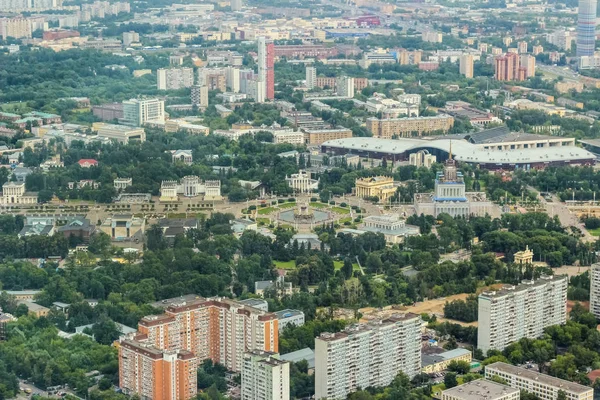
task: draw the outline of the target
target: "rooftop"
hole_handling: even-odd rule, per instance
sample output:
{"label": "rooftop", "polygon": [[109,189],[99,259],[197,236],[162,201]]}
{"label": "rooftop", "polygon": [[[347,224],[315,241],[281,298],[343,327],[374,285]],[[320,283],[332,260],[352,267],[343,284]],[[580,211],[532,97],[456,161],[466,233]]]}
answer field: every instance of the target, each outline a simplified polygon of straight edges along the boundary
{"label": "rooftop", "polygon": [[274,312],[278,319],[281,319],[293,317],[301,315],[304,315],[303,311],[290,309],[286,309],[284,310]]}
{"label": "rooftop", "polygon": [[594,390],[590,387],[586,386],[537,372],[533,370],[518,367],[501,362],[497,362],[486,366],[486,371],[494,370],[510,374],[518,375],[519,377],[534,380],[540,383],[558,388],[566,392],[575,393],[583,393]]}
{"label": "rooftop", "polygon": [[504,285],[501,289],[493,291],[487,291],[483,292],[478,296],[481,298],[497,298],[524,291],[533,288],[545,285],[549,282],[555,282],[567,279],[566,275],[559,275],[557,276],[542,276],[536,280],[523,280],[520,284],[516,285]]}
{"label": "rooftop", "polygon": [[519,164],[576,161],[586,161],[595,160],[596,156],[587,150],[574,146],[562,146],[506,150],[483,149],[476,145],[465,140],[452,140],[446,137],[438,137],[426,139],[409,138],[391,139],[384,139],[369,137],[355,137],[351,138],[337,139],[324,142],[321,146],[345,149],[349,152],[371,152],[397,155],[431,149],[449,153],[451,145],[453,158],[462,162],[490,164]]}
{"label": "rooftop", "polygon": [[293,362],[293,363],[306,360],[308,364],[308,368],[315,368],[315,357],[314,350],[307,348],[299,350],[289,353],[281,355],[279,359],[286,361]]}
{"label": "rooftop", "polygon": [[509,386],[483,379],[479,379],[443,391],[443,394],[464,400],[492,400],[502,398],[510,394],[519,393],[519,389],[513,388]]}

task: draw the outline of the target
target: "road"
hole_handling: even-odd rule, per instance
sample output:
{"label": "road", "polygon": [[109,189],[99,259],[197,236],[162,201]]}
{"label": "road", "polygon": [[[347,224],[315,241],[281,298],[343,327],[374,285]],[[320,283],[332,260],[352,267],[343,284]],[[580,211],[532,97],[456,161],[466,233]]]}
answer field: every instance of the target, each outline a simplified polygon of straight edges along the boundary
{"label": "road", "polygon": [[27,383],[23,380],[19,378],[19,387],[23,389],[31,389],[32,393],[31,394],[27,394],[23,391],[20,392],[17,396],[17,398],[23,399],[25,398],[29,398],[33,395],[39,395],[43,397],[47,397],[48,393],[45,391],[36,387],[32,384]]}
{"label": "road", "polygon": [[547,214],[551,217],[558,216],[561,225],[567,227],[577,227],[583,234],[582,240],[585,242],[595,242],[598,238],[590,234],[586,229],[584,224],[580,222],[576,215],[569,210],[565,203],[564,203],[555,195],[551,193],[552,202],[548,202],[545,198],[540,195],[538,195],[539,200],[545,207]]}

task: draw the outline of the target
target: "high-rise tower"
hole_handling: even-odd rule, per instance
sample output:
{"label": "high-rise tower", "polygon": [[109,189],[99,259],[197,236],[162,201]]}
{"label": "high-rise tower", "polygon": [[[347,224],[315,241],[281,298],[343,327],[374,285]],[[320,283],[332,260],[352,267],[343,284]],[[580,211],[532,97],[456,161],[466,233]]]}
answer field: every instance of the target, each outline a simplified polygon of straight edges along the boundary
{"label": "high-rise tower", "polygon": [[595,33],[597,9],[597,0],[579,0],[579,9],[577,31],[577,49],[576,54],[578,57],[585,56],[593,56],[595,49]]}
{"label": "high-rise tower", "polygon": [[263,37],[258,37],[258,73],[259,81],[264,83],[264,99],[274,100],[274,45],[272,41],[268,41]]}

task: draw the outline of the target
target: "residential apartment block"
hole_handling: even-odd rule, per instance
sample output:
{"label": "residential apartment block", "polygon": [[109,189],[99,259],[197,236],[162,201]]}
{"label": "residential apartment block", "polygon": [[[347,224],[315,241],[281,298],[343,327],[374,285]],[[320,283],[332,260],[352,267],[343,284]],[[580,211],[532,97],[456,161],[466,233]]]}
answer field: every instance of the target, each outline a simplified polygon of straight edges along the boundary
{"label": "residential apartment block", "polygon": [[196,370],[201,360],[210,359],[225,366],[230,370],[240,372],[244,366],[244,354],[249,351],[278,352],[278,321],[276,315],[226,298],[216,298],[206,299],[198,297],[193,299],[173,299],[165,300],[166,307],[164,314],[147,316],[139,321],[137,332],[122,339],[119,343],[119,370],[120,386],[126,394],[139,394],[142,398],[172,400],[193,398],[196,393]]}
{"label": "residential apartment block", "polygon": [[566,399],[571,400],[592,400],[594,397],[593,392],[593,388],[547,375],[535,371],[531,369],[522,368],[501,362],[496,362],[485,367],[485,378],[490,379],[495,376],[497,376],[507,382],[508,386],[520,390],[524,390],[537,396],[543,400],[556,400],[558,397],[558,392],[563,391],[566,395]]}
{"label": "residential apartment block", "polygon": [[589,309],[591,313],[593,313],[596,318],[600,318],[600,264],[592,264],[590,271],[590,277],[591,281],[590,286],[590,304]]}
{"label": "residential apartment block", "polygon": [[243,363],[243,352],[251,350],[278,351],[278,322],[275,314],[265,312],[225,298],[200,299],[174,304],[166,308],[164,315],[143,317],[138,324],[138,331],[148,336],[148,340],[158,347],[166,349],[183,349],[192,351],[201,360],[209,358],[224,365],[229,369],[235,371],[240,371]]}
{"label": "residential apartment block", "polygon": [[175,90],[192,87],[194,83],[194,75],[193,68],[162,68],[157,70],[157,90]]}
{"label": "residential apartment block", "polygon": [[395,136],[400,137],[409,137],[417,135],[419,136],[436,131],[446,132],[451,129],[454,123],[454,117],[442,114],[437,116],[425,117],[397,118],[386,119],[368,118],[366,122],[366,129],[375,137],[390,139]]}
{"label": "residential apartment block", "polygon": [[421,318],[417,315],[409,313],[395,315],[385,320],[350,327],[339,333],[324,333],[315,339],[315,399],[345,399],[347,395],[361,388],[388,386],[400,371],[412,378],[421,370]]}
{"label": "residential apartment block", "polygon": [[289,362],[280,360],[279,354],[273,352],[257,351],[252,351],[244,354],[244,362],[241,374],[241,400],[290,400]]}
{"label": "residential apartment block", "polygon": [[491,349],[502,350],[510,344],[524,337],[531,338],[536,338],[542,335],[545,327],[552,325],[565,324],[567,315],[567,289],[568,281],[566,276],[542,276],[539,280],[524,281],[516,286],[506,286],[499,290],[484,292],[479,295],[478,306],[478,347],[485,352]]}
{"label": "residential apartment block", "polygon": [[183,400],[195,398],[197,390],[197,377],[198,359],[189,351],[184,350],[176,351],[164,351],[140,341],[130,340],[124,340],[119,343],[119,372],[120,386],[125,394],[138,394],[142,399],[165,400]]}

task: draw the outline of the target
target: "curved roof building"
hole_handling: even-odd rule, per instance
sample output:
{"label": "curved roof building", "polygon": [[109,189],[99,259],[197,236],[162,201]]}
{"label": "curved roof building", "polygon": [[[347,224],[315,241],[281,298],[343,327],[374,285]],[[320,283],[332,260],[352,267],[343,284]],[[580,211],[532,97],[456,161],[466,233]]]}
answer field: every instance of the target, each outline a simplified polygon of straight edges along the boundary
{"label": "curved roof building", "polygon": [[383,139],[368,137],[358,137],[333,140],[325,142],[320,146],[323,152],[338,154],[352,153],[365,157],[401,161],[408,160],[410,154],[425,150],[437,157],[439,163],[448,158],[451,145],[453,158],[458,161],[476,164],[483,168],[493,169],[540,168],[551,165],[580,164],[593,164],[597,158],[594,154],[582,148],[575,146],[575,140],[570,138],[509,132],[506,128],[502,128],[466,135],[457,135],[443,136],[424,139],[415,138]]}

